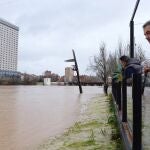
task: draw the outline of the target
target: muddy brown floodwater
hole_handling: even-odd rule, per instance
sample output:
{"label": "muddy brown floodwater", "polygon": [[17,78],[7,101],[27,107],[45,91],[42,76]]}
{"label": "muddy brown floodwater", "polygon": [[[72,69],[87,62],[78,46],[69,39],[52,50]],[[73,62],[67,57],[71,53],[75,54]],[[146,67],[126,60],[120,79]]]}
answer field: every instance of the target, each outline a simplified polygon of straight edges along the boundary
{"label": "muddy brown floodwater", "polygon": [[94,86],[90,87],[89,86],[83,87],[83,93],[81,96],[79,93],[78,87],[70,86],[0,86],[0,150],[31,150],[36,149],[37,146],[46,140],[49,136],[55,136],[64,132],[64,130],[72,125],[77,119],[79,115],[80,111],[80,107],[82,103],[90,99],[96,95],[102,93],[102,88]]}

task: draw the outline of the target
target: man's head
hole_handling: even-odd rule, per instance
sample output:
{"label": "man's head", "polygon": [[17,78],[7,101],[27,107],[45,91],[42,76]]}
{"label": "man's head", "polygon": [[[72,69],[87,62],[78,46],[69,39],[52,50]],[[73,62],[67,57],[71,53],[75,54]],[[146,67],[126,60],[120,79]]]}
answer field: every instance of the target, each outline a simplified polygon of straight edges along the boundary
{"label": "man's head", "polygon": [[150,43],[150,21],[147,21],[143,26],[144,34],[149,43]]}
{"label": "man's head", "polygon": [[128,63],[130,58],[128,56],[124,55],[119,58],[120,60],[120,62],[123,68],[125,68],[126,67]]}

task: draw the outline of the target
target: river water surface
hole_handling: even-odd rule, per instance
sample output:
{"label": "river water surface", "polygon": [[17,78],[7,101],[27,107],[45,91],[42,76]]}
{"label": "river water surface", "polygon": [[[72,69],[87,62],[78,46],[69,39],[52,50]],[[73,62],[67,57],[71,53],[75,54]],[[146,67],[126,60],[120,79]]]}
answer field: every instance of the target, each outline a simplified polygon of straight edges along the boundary
{"label": "river water surface", "polygon": [[45,140],[49,137],[57,135],[64,132],[65,129],[73,125],[79,115],[80,111],[80,107],[82,103],[90,99],[98,94],[102,93],[102,88],[96,86],[88,87],[89,86],[83,87],[83,94],[79,94],[78,86],[17,86],[0,86],[0,150],[30,150],[34,149]]}

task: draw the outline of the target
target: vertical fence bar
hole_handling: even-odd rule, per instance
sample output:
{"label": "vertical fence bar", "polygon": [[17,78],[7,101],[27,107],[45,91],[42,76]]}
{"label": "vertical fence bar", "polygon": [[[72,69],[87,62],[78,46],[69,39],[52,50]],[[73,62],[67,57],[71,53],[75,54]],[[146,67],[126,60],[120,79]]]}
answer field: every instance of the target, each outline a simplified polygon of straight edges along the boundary
{"label": "vertical fence bar", "polygon": [[116,101],[117,106],[118,104],[118,83],[115,83],[116,86],[115,89]]}
{"label": "vertical fence bar", "polygon": [[121,82],[118,82],[117,92],[117,96],[118,100],[117,99],[118,103],[118,109],[120,112],[121,108]]}
{"label": "vertical fence bar", "polygon": [[134,74],[133,77],[133,91],[132,95],[133,99],[133,142],[132,149],[135,150],[141,150],[142,144],[141,142],[142,138],[141,130],[143,129],[141,129],[142,123],[142,106],[141,102],[142,98],[141,93],[142,84],[141,79],[141,74]]}
{"label": "vertical fence bar", "polygon": [[122,122],[127,122],[127,88],[126,79],[123,79],[122,84]]}
{"label": "vertical fence bar", "polygon": [[112,90],[115,102],[117,103],[117,99],[116,101],[117,98],[116,93],[116,86],[117,88],[115,80],[113,78],[112,83]]}
{"label": "vertical fence bar", "polygon": [[112,93],[114,97],[114,79],[112,79]]}

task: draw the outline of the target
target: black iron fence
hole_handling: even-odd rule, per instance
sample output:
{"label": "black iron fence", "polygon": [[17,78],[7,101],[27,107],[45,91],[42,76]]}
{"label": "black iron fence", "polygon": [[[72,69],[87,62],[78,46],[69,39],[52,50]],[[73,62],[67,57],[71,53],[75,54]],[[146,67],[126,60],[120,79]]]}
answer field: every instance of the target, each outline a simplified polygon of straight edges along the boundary
{"label": "black iron fence", "polygon": [[[115,80],[112,81],[112,92],[116,110],[116,114],[118,119],[118,121],[120,128],[121,133],[124,143],[126,149],[133,150],[141,150],[142,148],[142,106],[141,102],[142,98],[141,90],[142,88],[142,83],[141,74],[134,74],[132,78],[132,80],[130,80],[130,84],[128,83],[127,82],[125,78],[122,82],[115,82]],[[129,123],[128,119],[127,106],[128,102],[127,98],[128,94],[127,87],[129,84],[130,88],[130,89],[132,105],[131,112],[132,110],[132,124]]]}

